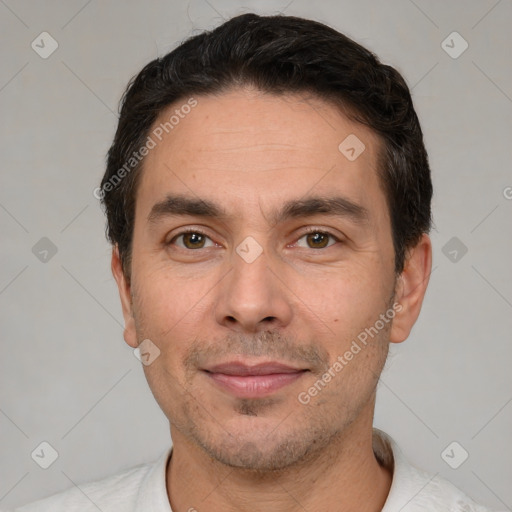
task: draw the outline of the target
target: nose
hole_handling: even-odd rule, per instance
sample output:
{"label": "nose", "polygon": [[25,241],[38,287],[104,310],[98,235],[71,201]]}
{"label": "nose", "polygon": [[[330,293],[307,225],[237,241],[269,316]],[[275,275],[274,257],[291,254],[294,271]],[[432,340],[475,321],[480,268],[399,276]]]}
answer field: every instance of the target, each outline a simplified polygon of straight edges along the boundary
{"label": "nose", "polygon": [[283,279],[279,274],[275,264],[274,265],[263,251],[254,261],[246,260],[234,252],[232,269],[220,283],[216,291],[218,295],[216,299],[216,319],[218,323],[234,331],[246,333],[253,333],[270,329],[282,329],[290,323],[292,316],[292,306],[290,300],[293,295]]}

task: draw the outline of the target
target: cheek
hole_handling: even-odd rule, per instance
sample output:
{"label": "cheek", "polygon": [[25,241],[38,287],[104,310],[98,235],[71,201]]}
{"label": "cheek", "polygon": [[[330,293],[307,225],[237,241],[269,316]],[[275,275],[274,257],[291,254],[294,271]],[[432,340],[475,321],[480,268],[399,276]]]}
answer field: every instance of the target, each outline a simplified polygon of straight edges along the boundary
{"label": "cheek", "polygon": [[195,279],[178,279],[169,268],[165,268],[138,274],[139,278],[136,295],[138,304],[137,313],[143,324],[159,337],[164,336],[176,337],[176,333],[186,330],[189,334],[194,332],[194,325],[198,325],[198,316],[204,312],[205,305],[208,301],[208,293],[212,288],[205,280]]}
{"label": "cheek", "polygon": [[302,288],[302,297],[303,303],[299,303],[299,310],[296,314],[308,319],[316,326],[315,331],[322,337],[328,351],[337,354],[344,350],[358,334],[373,325],[381,313],[384,313],[387,307],[387,301],[391,288],[387,288],[382,285],[382,278],[370,274],[362,268],[349,270],[339,268],[327,278],[316,280],[305,279]]}
{"label": "cheek", "polygon": [[371,272],[365,265],[352,265],[335,269],[323,276],[309,277],[304,278],[302,284],[299,288],[304,303],[327,321],[336,323],[354,320],[348,323],[355,323],[356,319],[370,315],[379,309],[382,305],[387,288],[382,284],[382,273],[377,268]]}

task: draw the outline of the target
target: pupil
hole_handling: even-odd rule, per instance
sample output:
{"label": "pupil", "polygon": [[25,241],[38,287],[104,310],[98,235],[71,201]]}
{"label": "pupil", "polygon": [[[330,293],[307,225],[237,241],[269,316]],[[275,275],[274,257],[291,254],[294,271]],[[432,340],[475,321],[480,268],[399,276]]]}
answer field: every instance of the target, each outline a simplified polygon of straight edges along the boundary
{"label": "pupil", "polygon": [[319,233],[315,233],[312,235],[309,236],[313,239],[312,242],[313,244],[318,246],[319,243],[320,247],[324,247],[326,245],[325,244],[326,236],[323,234]]}
{"label": "pupil", "polygon": [[196,245],[196,246],[201,243],[202,235],[201,235],[197,233],[190,233],[186,235],[186,238],[191,245]]}

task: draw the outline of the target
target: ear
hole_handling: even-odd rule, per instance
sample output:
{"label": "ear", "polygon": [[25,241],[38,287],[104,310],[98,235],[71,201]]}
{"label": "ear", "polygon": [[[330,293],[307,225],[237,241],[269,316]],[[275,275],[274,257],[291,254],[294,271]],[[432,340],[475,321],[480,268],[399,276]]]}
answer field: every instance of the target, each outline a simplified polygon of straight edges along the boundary
{"label": "ear", "polygon": [[117,283],[121,302],[123,315],[125,323],[124,335],[124,339],[129,346],[136,348],[138,345],[136,334],[135,323],[133,312],[131,296],[131,288],[124,274],[117,244],[113,249],[112,253],[111,266],[112,272]]}
{"label": "ear", "polygon": [[396,313],[391,327],[390,340],[393,343],[399,343],[404,341],[409,335],[419,315],[430,277],[432,261],[432,246],[431,241],[428,235],[424,234],[416,246],[407,252],[404,268],[397,281],[395,292],[395,301],[401,305],[401,308],[396,307]]}

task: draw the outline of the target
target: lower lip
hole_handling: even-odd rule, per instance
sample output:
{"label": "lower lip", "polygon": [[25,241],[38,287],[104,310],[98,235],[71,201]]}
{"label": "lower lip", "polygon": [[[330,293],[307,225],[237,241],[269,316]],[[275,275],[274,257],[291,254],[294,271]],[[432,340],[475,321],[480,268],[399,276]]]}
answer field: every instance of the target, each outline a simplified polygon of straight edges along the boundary
{"label": "lower lip", "polygon": [[207,376],[211,378],[218,386],[236,396],[242,398],[258,398],[267,396],[288,385],[299,379],[306,371],[299,372],[251,376],[246,376],[230,375],[219,373],[212,373],[206,372]]}

